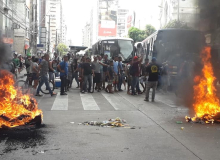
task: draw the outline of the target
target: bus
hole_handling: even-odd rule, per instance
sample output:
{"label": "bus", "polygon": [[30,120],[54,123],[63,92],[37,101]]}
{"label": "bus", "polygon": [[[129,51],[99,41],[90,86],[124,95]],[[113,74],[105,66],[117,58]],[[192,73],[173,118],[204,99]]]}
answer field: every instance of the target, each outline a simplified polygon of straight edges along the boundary
{"label": "bus", "polygon": [[113,58],[115,56],[120,56],[122,57],[122,61],[125,62],[127,61],[134,56],[135,52],[134,51],[134,43],[133,39],[127,38],[116,38],[110,37],[108,38],[107,38],[100,40],[97,42],[92,46],[92,55],[91,57],[95,55],[99,55],[103,56],[103,55],[107,54],[109,58]]}
{"label": "bus", "polygon": [[201,50],[204,47],[205,43],[205,37],[202,33],[202,32],[196,30],[180,29],[162,29],[157,31],[148,37],[140,43],[138,45],[136,50],[140,52],[143,52],[149,60],[151,60],[153,56],[157,58],[158,63],[162,64],[164,62],[168,62],[169,66],[170,76],[175,76],[177,75],[182,63],[185,61],[189,60],[194,62],[195,63],[200,63],[200,58],[199,58]]}

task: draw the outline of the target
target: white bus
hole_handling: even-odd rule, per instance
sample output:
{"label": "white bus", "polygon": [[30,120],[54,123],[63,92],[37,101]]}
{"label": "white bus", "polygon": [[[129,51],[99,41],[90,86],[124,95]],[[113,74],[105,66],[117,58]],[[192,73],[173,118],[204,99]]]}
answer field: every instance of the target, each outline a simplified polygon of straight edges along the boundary
{"label": "white bus", "polygon": [[134,56],[135,52],[134,51],[134,43],[133,39],[127,38],[120,38],[110,37],[108,38],[107,38],[100,40],[93,45],[92,48],[92,55],[91,57],[95,55],[100,55],[102,56],[106,54],[110,57],[108,58],[112,58],[115,56],[121,56],[123,61],[126,61]]}

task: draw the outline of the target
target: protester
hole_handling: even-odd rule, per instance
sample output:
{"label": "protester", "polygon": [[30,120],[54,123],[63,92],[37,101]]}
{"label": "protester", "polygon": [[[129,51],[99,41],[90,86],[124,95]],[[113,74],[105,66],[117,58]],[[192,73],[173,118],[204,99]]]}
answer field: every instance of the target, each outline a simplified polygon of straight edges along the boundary
{"label": "protester", "polygon": [[110,66],[107,67],[108,82],[108,84],[106,88],[105,89],[106,92],[111,93],[115,93],[112,91],[112,87],[114,75],[113,64],[113,60],[110,60],[109,64],[110,62]]}
{"label": "protester", "polygon": [[[60,63],[61,61],[61,59],[55,51],[54,54],[53,60],[56,60],[57,64],[56,63],[57,67]],[[59,72],[56,72],[55,75],[55,77],[59,77]]]}
{"label": "protester", "polygon": [[[136,93],[137,90],[138,94],[142,94],[141,93],[139,86],[139,82],[140,68],[139,70],[142,61],[143,59],[144,58],[138,59],[138,58],[136,55],[133,59],[132,65],[130,69],[130,74],[132,77],[132,87],[131,85],[132,91],[132,95],[136,95]],[[136,90],[135,92],[135,87],[136,89]]]}
{"label": "protester", "polygon": [[114,85],[114,92],[117,92],[117,89],[116,89],[118,82],[118,72],[119,74],[118,67],[118,56],[115,56],[114,59],[113,63],[114,75],[113,83]]}
{"label": "protester", "polygon": [[34,82],[33,88],[36,89],[37,89],[37,87],[39,83],[39,68],[38,63],[39,59],[37,58],[35,58],[32,64],[32,70],[31,68],[32,74],[32,79]]}
{"label": "protester", "polygon": [[[95,56],[94,58],[94,62],[93,60],[92,65],[95,75],[93,78],[93,91],[94,93],[94,89],[95,87],[99,93],[100,91],[101,77],[100,69],[101,67],[100,63],[98,61],[98,57]],[[96,83],[96,87],[95,86]]]}
{"label": "protester", "polygon": [[83,86],[84,81],[82,71],[83,64],[87,61],[86,60],[84,56],[81,58],[81,62],[78,64],[79,76],[79,80],[80,88],[80,92],[82,92],[84,88],[84,84]]}
{"label": "protester", "polygon": [[149,76],[148,81],[146,87],[146,92],[145,101],[149,101],[149,93],[151,88],[153,89],[152,96],[152,102],[156,101],[155,100],[155,94],[157,86],[158,81],[159,69],[160,71],[159,67],[160,68],[158,64],[156,63],[156,59],[154,56],[152,59],[152,63],[147,67],[146,71]]}
{"label": "protester", "polygon": [[53,68],[54,64],[56,64],[56,61],[53,60],[49,62],[49,82],[52,82],[55,86],[55,80],[54,75],[55,77],[54,73],[57,71]]}
{"label": "protester", "polygon": [[67,89],[68,91],[71,86],[73,79],[73,71],[74,73],[73,63],[74,63],[72,58],[69,56],[68,57],[68,71],[67,82],[66,86],[67,84]]}
{"label": "protester", "polygon": [[13,62],[15,66],[15,68],[19,68],[20,64],[20,61],[19,61],[17,52],[15,52],[14,55]]}
{"label": "protester", "polygon": [[18,56],[19,62],[19,66],[18,71],[20,75],[21,70],[22,72],[23,66],[23,62],[22,55],[20,53]]}
{"label": "protester", "polygon": [[40,83],[38,86],[36,96],[43,96],[39,94],[40,91],[43,84],[45,83],[46,87],[49,91],[49,92],[51,95],[52,96],[56,95],[56,93],[53,93],[53,92],[50,87],[49,84],[48,76],[49,66],[49,54],[45,54],[44,58],[45,57],[44,61],[43,59],[40,65],[39,64],[40,76],[41,76]]}
{"label": "protester", "polygon": [[[107,70],[108,67],[107,66],[103,66],[103,76],[102,81],[103,89],[105,89],[105,85],[107,74],[108,68]],[[109,65],[108,55],[106,55],[108,54],[104,55],[104,60],[102,62],[103,64],[108,65]]]}
{"label": "protester", "polygon": [[[102,82],[103,82],[103,78],[104,76],[103,75],[105,73],[103,72],[103,65],[102,64],[100,64],[100,74],[101,74],[101,78],[100,78],[100,85],[99,85],[99,90],[101,90],[102,89]],[[102,57],[101,56],[98,56],[98,61],[99,61],[99,63],[102,63]],[[105,89],[103,88],[103,89]]]}
{"label": "protester", "polygon": [[[73,74],[72,81],[73,83],[74,78],[77,84],[77,87],[75,88],[79,88],[80,84],[79,86],[79,77],[78,79],[79,75],[79,70],[80,70],[78,66],[78,60],[76,59],[74,59],[73,66]],[[71,87],[72,87],[72,82],[70,86]]]}
{"label": "protester", "polygon": [[145,59],[145,63],[141,65],[141,74],[140,83],[143,89],[143,93],[144,92],[146,91],[146,84],[147,80],[146,73],[146,69],[149,64],[149,59]]}
{"label": "protester", "polygon": [[131,94],[130,91],[132,80],[132,76],[131,76],[129,71],[132,64],[132,59],[129,59],[129,61],[125,68],[125,74],[127,78],[127,94],[131,95],[129,94]]}
{"label": "protester", "polygon": [[123,72],[122,63],[122,58],[120,57],[118,57],[118,83],[117,88],[118,86],[118,91],[122,91],[121,87],[123,82],[123,77],[122,76]]}
{"label": "protester", "polygon": [[25,63],[27,74],[31,73],[30,72],[31,66],[32,61],[31,54],[28,53],[27,56],[26,60],[25,58]]}
{"label": "protester", "polygon": [[57,67],[58,67],[58,69],[60,72],[61,86],[60,95],[67,95],[67,93],[65,93],[66,81],[67,81],[68,69],[68,62],[67,64],[68,60],[68,56],[66,54],[63,58],[63,61],[61,62],[60,63]]}
{"label": "protester", "polygon": [[[82,71],[82,77],[84,81],[84,83],[82,84],[84,84],[83,88],[82,93],[84,93],[88,91],[88,93],[92,93],[91,91],[92,79],[92,75],[95,76],[94,73],[93,67],[92,67],[91,63],[91,59],[87,57],[86,60],[86,62],[81,65]],[[89,82],[89,88],[87,88],[87,82]],[[94,90],[93,91],[94,93]]]}

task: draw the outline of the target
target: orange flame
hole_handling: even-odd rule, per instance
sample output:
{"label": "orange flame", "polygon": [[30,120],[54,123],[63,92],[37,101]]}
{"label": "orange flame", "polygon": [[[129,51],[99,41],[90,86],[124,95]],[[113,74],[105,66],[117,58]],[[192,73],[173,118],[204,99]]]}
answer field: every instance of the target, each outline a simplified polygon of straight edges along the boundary
{"label": "orange flame", "polygon": [[0,129],[4,126],[9,127],[15,127],[27,124],[29,122],[35,118],[37,116],[42,115],[42,111],[38,109],[37,103],[35,99],[32,98],[28,95],[23,95],[21,90],[20,90],[13,85],[15,84],[14,79],[12,73],[11,75],[8,71],[2,70],[0,72]]}
{"label": "orange flame", "polygon": [[207,119],[211,120],[211,117],[215,116],[216,114],[220,112],[219,101],[218,96],[217,98],[216,91],[217,91],[214,85],[215,77],[213,71],[213,67],[210,60],[211,58],[211,49],[210,47],[206,47],[202,52],[201,54],[201,58],[204,66],[202,70],[202,75],[200,76],[196,76],[194,80],[196,84],[194,87],[194,102],[193,106],[196,114],[196,117],[192,119],[194,120],[197,118],[201,118],[205,116],[205,115],[209,115],[209,119],[208,117]]}

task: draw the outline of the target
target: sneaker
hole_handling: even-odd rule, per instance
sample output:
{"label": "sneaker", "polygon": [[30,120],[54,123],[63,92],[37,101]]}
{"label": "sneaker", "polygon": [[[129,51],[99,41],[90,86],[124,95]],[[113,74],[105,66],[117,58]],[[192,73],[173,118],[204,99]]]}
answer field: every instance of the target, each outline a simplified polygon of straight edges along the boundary
{"label": "sneaker", "polygon": [[44,95],[37,94],[34,96],[42,97]]}
{"label": "sneaker", "polygon": [[61,93],[60,95],[67,95],[67,93],[63,92],[65,93]]}
{"label": "sneaker", "polygon": [[81,93],[85,93],[85,91],[81,91]]}
{"label": "sneaker", "polygon": [[79,88],[79,86],[78,86],[75,88]]}
{"label": "sneaker", "polygon": [[144,99],[144,101],[149,102],[149,99]]}

